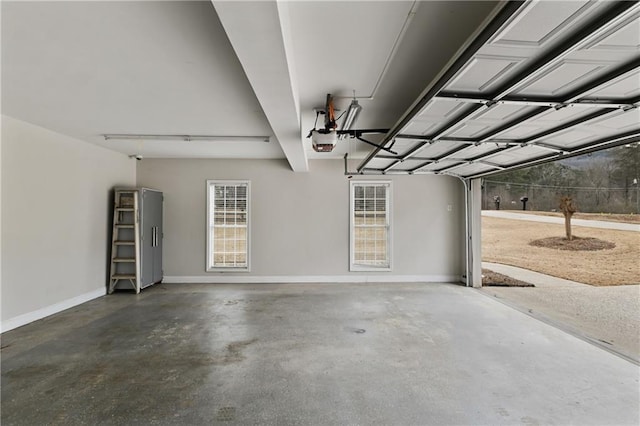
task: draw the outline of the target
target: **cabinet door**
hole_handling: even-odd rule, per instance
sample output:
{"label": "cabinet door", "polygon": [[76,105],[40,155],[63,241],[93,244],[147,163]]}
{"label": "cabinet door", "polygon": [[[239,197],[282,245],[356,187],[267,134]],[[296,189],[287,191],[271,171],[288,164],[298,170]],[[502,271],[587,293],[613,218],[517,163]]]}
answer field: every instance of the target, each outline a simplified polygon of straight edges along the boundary
{"label": "cabinet door", "polygon": [[140,227],[141,237],[140,242],[141,250],[140,254],[141,264],[141,287],[145,287],[153,283],[154,259],[155,225],[154,220],[153,191],[141,190],[141,218]]}
{"label": "cabinet door", "polygon": [[163,194],[158,192],[153,192],[153,212],[154,224],[156,228],[155,243],[153,254],[153,282],[156,283],[161,281],[163,277],[163,268],[162,264],[163,250]]}
{"label": "cabinet door", "polygon": [[163,193],[151,190],[142,190],[141,229],[141,263],[141,286],[144,287],[162,281],[162,231],[163,211]]}

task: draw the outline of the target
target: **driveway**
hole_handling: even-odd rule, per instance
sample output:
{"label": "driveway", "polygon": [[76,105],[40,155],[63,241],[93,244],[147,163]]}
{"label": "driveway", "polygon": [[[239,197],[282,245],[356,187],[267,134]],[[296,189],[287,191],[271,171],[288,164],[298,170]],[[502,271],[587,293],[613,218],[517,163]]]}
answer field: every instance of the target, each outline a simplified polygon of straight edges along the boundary
{"label": "driveway", "polygon": [[513,287],[482,287],[482,292],[506,304],[566,331],[576,336],[632,361],[640,364],[640,285],[634,285],[597,287],[563,279],[512,266],[493,263],[484,262],[482,267],[532,284],[536,287],[517,288]]}

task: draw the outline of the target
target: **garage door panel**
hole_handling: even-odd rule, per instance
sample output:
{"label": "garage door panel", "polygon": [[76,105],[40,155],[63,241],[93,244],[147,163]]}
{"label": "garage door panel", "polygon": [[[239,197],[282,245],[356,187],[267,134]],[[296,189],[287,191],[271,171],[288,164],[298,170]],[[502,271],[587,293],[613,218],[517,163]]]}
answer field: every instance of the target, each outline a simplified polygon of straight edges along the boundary
{"label": "garage door panel", "polygon": [[571,24],[594,8],[594,3],[572,2],[548,2],[551,4],[544,4],[540,2],[530,2],[523,11],[511,20],[505,28],[488,41],[488,46],[496,45],[501,46],[524,47],[532,47],[539,48],[559,37]]}
{"label": "garage door panel", "polygon": [[550,151],[546,149],[531,145],[533,146],[516,147],[487,157],[487,161],[503,166],[508,166],[511,164],[523,161],[529,158],[536,158],[548,155]]}
{"label": "garage door panel", "polygon": [[379,158],[375,158],[368,164],[367,168],[375,169],[379,170],[383,170],[394,162],[396,161],[391,159],[385,159],[381,158],[377,157]]}
{"label": "garage door panel", "polygon": [[[618,131],[626,131],[638,126],[640,122],[640,110],[635,109],[624,111],[619,110],[600,118],[592,120],[587,126],[592,127],[597,131],[603,132]],[[588,127],[584,125],[580,127]]]}
{"label": "garage door panel", "polygon": [[524,57],[488,55],[479,55],[473,58],[467,66],[461,70],[457,77],[453,80],[448,89],[453,92],[479,92],[484,93],[493,89],[501,80],[506,75],[526,58]]}
{"label": "garage door panel", "polygon": [[425,142],[419,139],[396,138],[394,143],[391,149],[397,153],[401,157],[405,155],[417,146]]}
{"label": "garage door panel", "polygon": [[618,23],[607,30],[602,32],[592,40],[586,48],[595,50],[624,51],[628,51],[635,54],[640,50],[640,13],[635,12],[630,14]]}
{"label": "garage door panel", "polygon": [[568,149],[577,146],[582,145],[599,137],[587,128],[571,128],[541,140],[541,142]]}
{"label": "garage door panel", "polygon": [[462,122],[455,126],[449,131],[444,134],[448,137],[469,138],[475,138],[489,131],[492,127],[491,123],[487,123],[472,121]]}
{"label": "garage door panel", "polygon": [[451,172],[462,176],[467,176],[479,173],[488,172],[494,170],[498,170],[497,168],[486,164],[478,163],[472,163],[470,164],[465,164],[459,167],[452,169],[451,168]]}
{"label": "garage door panel", "polygon": [[442,161],[435,163],[431,163],[420,169],[418,170],[423,171],[435,171],[446,168],[451,167],[460,163],[459,161],[452,161],[444,160],[446,161]]}
{"label": "garage door panel", "polygon": [[619,100],[624,99],[635,98],[640,96],[640,70],[636,70],[636,71],[617,79],[602,87],[587,94],[586,99],[598,99],[607,98]]}
{"label": "garage door panel", "polygon": [[481,156],[486,155],[495,151],[502,148],[493,144],[486,143],[478,145],[472,145],[465,149],[455,153],[453,157],[461,159],[469,160]]}
{"label": "garage door panel", "polygon": [[591,79],[603,74],[613,63],[604,63],[594,60],[562,60],[539,74],[519,89],[516,93],[523,96],[526,95],[548,96],[551,98],[561,97],[565,95]]}
{"label": "garage door panel", "polygon": [[628,111],[615,111],[611,114],[557,133],[551,136],[542,139],[543,142],[569,149],[579,147],[593,141],[599,140],[613,134],[613,135],[634,130],[640,130],[640,112],[637,109]]}
{"label": "garage door panel", "polygon": [[439,140],[431,144],[426,146],[421,150],[420,150],[418,155],[421,157],[433,158],[437,158],[445,154],[454,150],[468,146],[468,144],[457,142],[445,140]]}
{"label": "garage door panel", "polygon": [[461,109],[466,107],[465,103],[453,100],[439,98],[433,100],[426,104],[424,108],[420,112],[414,119],[418,121],[423,120],[427,121],[431,119],[437,120],[438,122],[444,119],[456,117],[455,116],[460,113]]}
{"label": "garage door panel", "polygon": [[394,166],[394,170],[399,171],[411,171],[424,164],[428,162],[427,161],[423,159],[415,159],[411,158],[404,161],[395,167]]}
{"label": "garage door panel", "polygon": [[593,113],[593,108],[586,106],[573,106],[558,109],[552,108],[544,112],[501,134],[501,138],[517,140],[528,138],[566,122],[579,119]]}
{"label": "garage door panel", "polygon": [[403,130],[402,134],[415,135],[427,135],[434,132],[440,124],[440,122],[436,120],[431,121],[423,120],[416,120],[408,124]]}

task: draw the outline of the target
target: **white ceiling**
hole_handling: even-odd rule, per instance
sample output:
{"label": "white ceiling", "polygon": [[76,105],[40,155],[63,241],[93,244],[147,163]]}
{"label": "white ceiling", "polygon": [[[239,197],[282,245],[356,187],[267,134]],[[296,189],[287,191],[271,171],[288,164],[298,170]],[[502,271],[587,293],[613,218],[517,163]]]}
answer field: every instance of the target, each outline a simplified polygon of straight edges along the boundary
{"label": "white ceiling", "polygon": [[[501,7],[496,2],[422,1],[390,1],[302,1],[280,2],[181,1],[101,2],[92,1],[54,2],[2,2],[2,113],[13,117],[128,154],[140,154],[146,157],[219,158],[287,158],[293,170],[306,172],[308,158],[335,158],[347,152],[356,157],[367,154],[371,146],[345,139],[332,154],[314,153],[306,136],[316,118],[312,108],[323,106],[327,92],[337,96],[337,108],[345,109],[354,90],[363,108],[357,128],[387,128],[393,126],[474,32]],[[238,136],[271,136],[269,143],[243,141],[215,142],[197,141],[105,140],[101,135],[118,133]]]}

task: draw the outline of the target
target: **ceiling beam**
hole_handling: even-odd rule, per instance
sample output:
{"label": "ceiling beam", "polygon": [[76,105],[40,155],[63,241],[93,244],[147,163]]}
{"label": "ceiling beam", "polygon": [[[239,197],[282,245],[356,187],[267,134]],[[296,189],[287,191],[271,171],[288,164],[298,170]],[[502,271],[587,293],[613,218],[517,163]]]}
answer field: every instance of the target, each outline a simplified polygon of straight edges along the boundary
{"label": "ceiling beam", "polygon": [[212,0],[214,7],[265,115],[293,171],[300,172],[309,172],[308,162],[301,138],[301,130],[298,88],[291,60],[292,56],[287,5],[283,2],[236,2]]}

